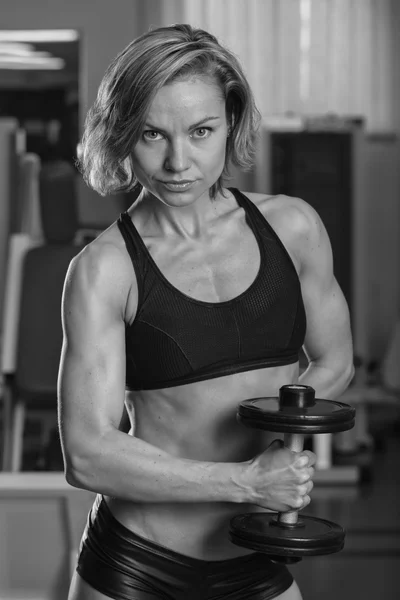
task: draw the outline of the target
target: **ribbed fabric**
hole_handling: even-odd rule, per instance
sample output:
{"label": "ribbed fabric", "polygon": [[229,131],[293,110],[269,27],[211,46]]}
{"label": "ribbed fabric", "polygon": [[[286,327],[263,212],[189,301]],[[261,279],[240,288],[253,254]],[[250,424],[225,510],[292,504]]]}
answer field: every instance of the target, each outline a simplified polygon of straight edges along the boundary
{"label": "ribbed fabric", "polygon": [[299,279],[292,261],[281,241],[257,207],[243,194],[234,188],[230,188],[238,203],[245,210],[247,223],[252,230],[258,243],[261,259],[258,275],[248,289],[232,300],[218,303],[205,302],[188,297],[177,289],[164,277],[152,258],[128,214],[121,213],[118,225],[133,263],[139,292],[137,312],[134,322],[126,327],[126,387],[131,390],[161,389],[255,369],[296,363],[305,337],[306,319]]}

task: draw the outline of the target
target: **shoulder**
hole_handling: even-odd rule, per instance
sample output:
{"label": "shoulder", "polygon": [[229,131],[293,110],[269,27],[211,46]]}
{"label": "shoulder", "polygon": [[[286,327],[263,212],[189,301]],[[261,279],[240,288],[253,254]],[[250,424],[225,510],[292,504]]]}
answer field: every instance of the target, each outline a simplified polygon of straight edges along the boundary
{"label": "shoulder", "polygon": [[320,217],[313,207],[300,198],[283,195],[269,195],[258,193],[251,193],[243,192],[258,208],[270,223],[285,229],[289,229],[294,233],[303,234],[318,233],[322,224]]}
{"label": "shoulder", "polygon": [[127,298],[131,292],[134,279],[132,266],[122,238],[119,234],[116,224],[113,224],[93,241],[86,246],[71,262],[67,274],[65,286],[65,299],[83,303],[94,301],[102,302],[118,310],[126,306]]}
{"label": "shoulder", "polygon": [[264,194],[243,192],[255,204],[282,241],[295,262],[298,266],[316,252],[320,252],[330,255],[330,243],[323,222],[315,209],[309,204],[300,198],[283,195],[277,195],[273,196]]}

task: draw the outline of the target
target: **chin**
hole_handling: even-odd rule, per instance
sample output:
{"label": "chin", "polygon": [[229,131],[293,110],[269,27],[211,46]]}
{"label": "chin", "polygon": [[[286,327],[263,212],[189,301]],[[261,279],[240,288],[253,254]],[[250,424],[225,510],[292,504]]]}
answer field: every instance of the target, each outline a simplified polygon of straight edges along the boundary
{"label": "chin", "polygon": [[161,201],[168,206],[173,207],[182,207],[189,206],[193,204],[198,200],[199,196],[189,192],[181,192],[177,193],[171,192],[164,193],[159,195]]}

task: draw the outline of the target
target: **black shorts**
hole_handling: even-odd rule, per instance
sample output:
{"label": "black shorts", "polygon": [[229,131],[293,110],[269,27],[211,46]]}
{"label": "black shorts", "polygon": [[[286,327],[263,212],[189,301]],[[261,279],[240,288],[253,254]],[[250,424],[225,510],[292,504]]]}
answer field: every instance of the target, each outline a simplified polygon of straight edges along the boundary
{"label": "black shorts", "polygon": [[254,553],[232,559],[213,561],[202,560],[186,556],[141,537],[129,530],[114,517],[103,498],[99,495],[89,516],[82,540],[77,568],[78,573],[91,587],[115,600],[225,600],[269,600],[281,594],[291,586],[293,578],[286,567],[273,563],[262,553]]}

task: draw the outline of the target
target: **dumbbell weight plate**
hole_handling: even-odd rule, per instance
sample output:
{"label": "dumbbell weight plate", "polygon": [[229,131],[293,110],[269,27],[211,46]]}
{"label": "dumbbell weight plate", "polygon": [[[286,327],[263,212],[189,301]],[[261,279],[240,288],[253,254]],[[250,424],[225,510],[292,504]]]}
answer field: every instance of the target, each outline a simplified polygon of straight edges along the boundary
{"label": "dumbbell weight plate", "polygon": [[231,520],[229,534],[231,541],[238,545],[277,557],[298,558],[305,556],[325,555],[340,551],[344,545],[345,532],[342,527],[328,520],[306,516],[300,516],[299,520],[295,527],[282,527],[277,522],[277,515],[273,513],[248,513],[238,515]]}
{"label": "dumbbell weight plate", "polygon": [[[254,398],[240,402],[237,415],[238,421],[249,427],[275,432],[289,434],[287,442],[289,448],[299,447],[302,435],[340,432],[353,428],[355,419],[355,409],[343,403],[315,398],[315,391],[308,386],[290,385],[281,387],[279,397]],[[280,513],[278,517],[272,513],[249,513],[238,515],[231,520],[229,534],[232,543],[268,554],[271,559],[289,563],[298,561],[304,556],[331,554],[340,551],[344,545],[345,531],[338,525],[330,521],[303,515],[297,520],[297,511],[292,511],[295,518],[292,524],[289,519],[283,517],[286,513]]]}
{"label": "dumbbell weight plate", "polygon": [[354,426],[355,418],[355,409],[341,402],[321,399],[315,399],[314,405],[306,408],[288,407],[282,407],[277,397],[261,397],[242,401],[238,408],[237,418],[239,422],[249,427],[263,429],[273,432],[304,434],[335,433],[349,430]]}

